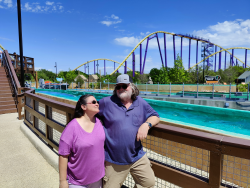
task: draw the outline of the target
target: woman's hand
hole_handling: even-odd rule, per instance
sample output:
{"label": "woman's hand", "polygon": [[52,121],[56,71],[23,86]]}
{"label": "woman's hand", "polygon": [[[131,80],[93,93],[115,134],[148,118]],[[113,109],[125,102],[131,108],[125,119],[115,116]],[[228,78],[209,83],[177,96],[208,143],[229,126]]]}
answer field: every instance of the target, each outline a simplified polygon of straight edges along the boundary
{"label": "woman's hand", "polygon": [[60,181],[60,183],[59,188],[69,188],[69,186],[67,180],[64,180]]}

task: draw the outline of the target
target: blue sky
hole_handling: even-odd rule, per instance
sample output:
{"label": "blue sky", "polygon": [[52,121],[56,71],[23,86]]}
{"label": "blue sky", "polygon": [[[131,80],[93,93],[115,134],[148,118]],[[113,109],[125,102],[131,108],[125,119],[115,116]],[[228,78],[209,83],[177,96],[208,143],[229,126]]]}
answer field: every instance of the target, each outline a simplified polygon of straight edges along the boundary
{"label": "blue sky", "polygon": [[[81,64],[92,59],[103,58],[111,59],[122,62],[140,40],[144,38],[147,34],[157,31],[164,31],[176,33],[191,34],[206,38],[215,43],[225,48],[234,47],[250,47],[250,0],[235,1],[229,0],[212,0],[208,1],[196,0],[182,0],[176,1],[172,0],[158,1],[133,1],[129,0],[125,1],[105,0],[107,1],[95,0],[87,1],[83,0],[67,1],[63,0],[57,1],[31,1],[21,0],[22,10],[23,46],[24,55],[35,58],[35,69],[47,69],[55,72],[54,66],[56,61],[58,66],[58,71],[62,70],[66,71],[75,68]],[[1,19],[0,40],[0,44],[11,53],[15,52],[19,54],[18,31],[17,14],[16,1],[8,0],[0,0],[0,15]],[[156,39],[150,40],[145,69],[146,73],[155,67],[160,69],[161,63]],[[173,49],[172,38],[169,34],[167,37],[167,46],[168,66],[173,67]],[[188,39],[183,39],[183,62],[186,69],[188,62]],[[191,50],[191,65],[195,65],[195,42],[193,40]],[[244,50],[235,50],[235,55],[244,61]],[[107,62],[107,73],[111,73],[114,69],[114,64],[111,62]],[[136,70],[139,70],[139,48],[136,51]],[[180,53],[180,40],[176,37],[176,52]],[[161,47],[163,52],[163,34],[159,34]],[[248,52],[248,63],[250,66],[250,49]],[[128,59],[128,65],[131,69],[131,58]],[[93,73],[93,63],[90,66],[90,73]],[[99,60],[100,68],[103,68],[103,62]],[[143,46],[143,55],[144,53],[146,44],[144,41]],[[199,48],[199,60],[201,60],[200,53]],[[119,70],[123,73],[123,67]],[[84,71],[83,66],[79,69]],[[224,53],[222,62],[224,63]]]}

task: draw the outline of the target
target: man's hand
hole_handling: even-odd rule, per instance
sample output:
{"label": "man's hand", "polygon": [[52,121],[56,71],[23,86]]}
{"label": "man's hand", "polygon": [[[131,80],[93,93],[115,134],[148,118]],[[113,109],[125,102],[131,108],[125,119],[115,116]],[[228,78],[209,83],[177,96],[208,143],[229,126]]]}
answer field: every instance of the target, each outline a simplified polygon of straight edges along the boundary
{"label": "man's hand", "polygon": [[137,141],[142,140],[146,138],[148,133],[149,127],[148,123],[143,123],[138,130],[137,137]]}

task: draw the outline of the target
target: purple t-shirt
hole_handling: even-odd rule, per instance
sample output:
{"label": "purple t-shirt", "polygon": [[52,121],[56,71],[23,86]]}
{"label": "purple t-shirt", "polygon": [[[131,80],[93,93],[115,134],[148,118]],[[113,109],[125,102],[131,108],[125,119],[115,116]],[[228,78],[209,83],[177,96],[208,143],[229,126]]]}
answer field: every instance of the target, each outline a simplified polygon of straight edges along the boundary
{"label": "purple t-shirt", "polygon": [[101,179],[105,175],[104,160],[105,160],[104,151],[105,133],[102,125],[99,119],[96,117],[96,122],[92,132],[90,133],[86,132],[74,118],[71,122],[70,121],[62,133],[60,140],[59,147],[59,152],[58,150],[59,155],[69,155],[68,159],[68,163],[67,174],[68,182],[77,185],[85,185],[93,183]]}

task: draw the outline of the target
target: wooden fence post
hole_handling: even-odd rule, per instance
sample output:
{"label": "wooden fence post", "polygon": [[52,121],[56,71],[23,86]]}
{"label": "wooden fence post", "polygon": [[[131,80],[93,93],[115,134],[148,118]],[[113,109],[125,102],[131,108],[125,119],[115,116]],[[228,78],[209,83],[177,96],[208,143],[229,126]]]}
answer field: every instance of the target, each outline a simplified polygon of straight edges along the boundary
{"label": "wooden fence post", "polygon": [[[36,100],[32,99],[32,107],[35,112],[35,101]],[[33,127],[35,127],[35,116],[33,114]]]}
{"label": "wooden fence post", "polygon": [[36,70],[36,88],[38,88],[38,75]]}
{"label": "wooden fence post", "polygon": [[223,155],[218,151],[219,152],[210,151],[210,159],[209,176],[209,184],[211,187],[212,188],[219,188],[221,183],[222,177],[222,169],[223,161],[222,163]]}
{"label": "wooden fence post", "polygon": [[[49,135],[50,130],[50,126],[46,124],[45,123],[46,127],[45,125],[46,129],[45,127],[45,133],[46,139],[50,140]],[[45,104],[45,118],[48,119],[48,114],[49,108],[48,110],[49,106]],[[53,145],[52,147],[48,142],[47,144],[50,149],[53,149]]]}

